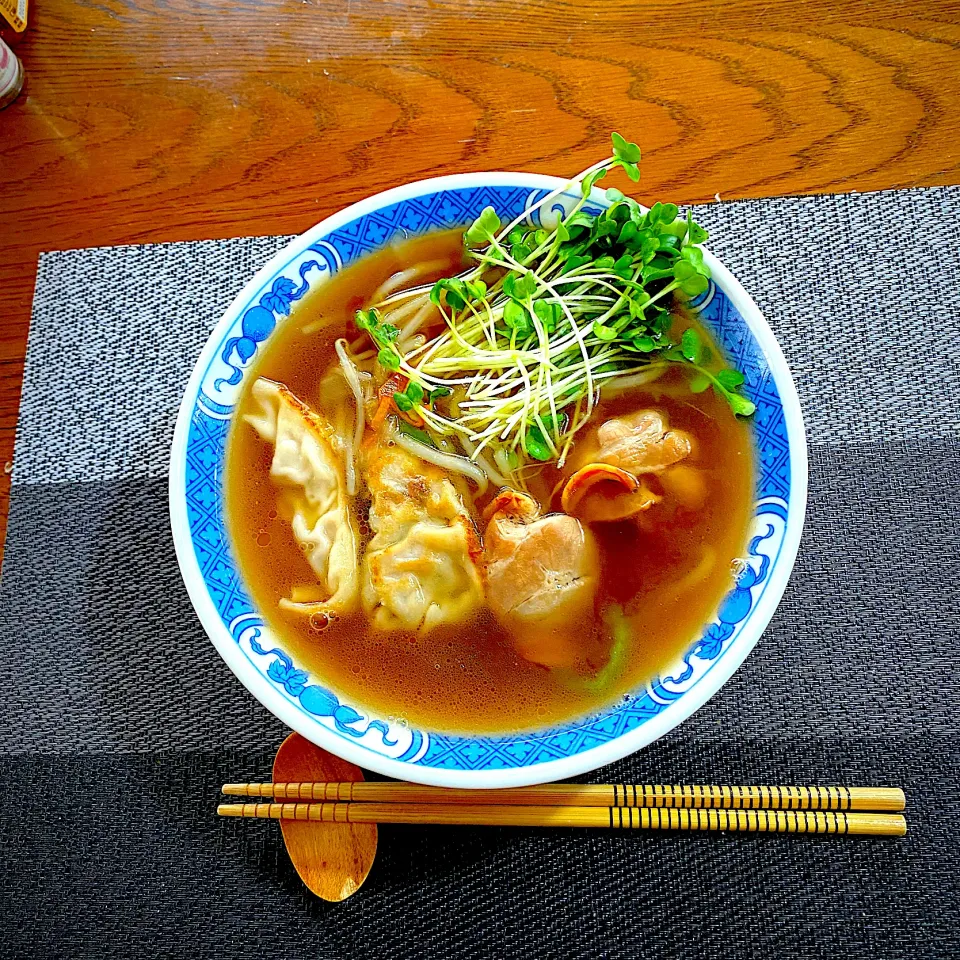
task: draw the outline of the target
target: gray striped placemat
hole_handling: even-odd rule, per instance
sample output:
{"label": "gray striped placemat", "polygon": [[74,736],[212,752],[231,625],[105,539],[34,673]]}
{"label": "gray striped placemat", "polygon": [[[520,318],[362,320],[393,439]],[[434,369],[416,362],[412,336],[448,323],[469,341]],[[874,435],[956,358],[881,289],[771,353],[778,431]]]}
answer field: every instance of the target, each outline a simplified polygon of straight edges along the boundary
{"label": "gray striped placemat", "polygon": [[305,896],[282,853],[275,824],[219,823],[212,815],[217,785],[225,779],[263,779],[284,729],[234,681],[203,636],[180,580],[167,523],[166,469],[176,407],[191,366],[215,321],[245,281],[288,238],[278,237],[80,250],[41,256],[27,359],[0,604],[4,670],[0,685],[0,891],[5,935],[16,956],[135,956],[151,954],[312,957],[570,957],[834,955],[848,957],[947,956],[959,952],[958,768],[960,527],[955,497],[960,485],[960,227],[960,188],[726,203],[694,210],[712,234],[710,245],[754,295],[778,335],[797,381],[811,444],[809,519],[795,573],[774,622],[745,665],[713,701],[661,742],[593,777],[633,781],[902,784],[910,794],[912,831],[904,842],[556,833],[491,829],[383,828],[379,861],[362,894],[336,908]]}

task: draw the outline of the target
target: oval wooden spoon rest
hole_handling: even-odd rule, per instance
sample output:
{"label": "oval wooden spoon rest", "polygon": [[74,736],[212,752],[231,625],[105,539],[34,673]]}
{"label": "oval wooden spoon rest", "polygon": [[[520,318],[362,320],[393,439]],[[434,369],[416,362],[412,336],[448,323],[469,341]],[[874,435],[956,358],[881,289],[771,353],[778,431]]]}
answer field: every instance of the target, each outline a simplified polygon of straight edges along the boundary
{"label": "oval wooden spoon rest", "polygon": [[[287,851],[297,872],[310,891],[328,901],[342,901],[357,891],[368,876],[376,854],[378,833],[376,824],[322,824],[281,819],[280,824]],[[273,782],[329,782],[362,781],[364,777],[359,767],[332,755],[313,744],[297,733],[291,733],[278,750],[273,767]]]}

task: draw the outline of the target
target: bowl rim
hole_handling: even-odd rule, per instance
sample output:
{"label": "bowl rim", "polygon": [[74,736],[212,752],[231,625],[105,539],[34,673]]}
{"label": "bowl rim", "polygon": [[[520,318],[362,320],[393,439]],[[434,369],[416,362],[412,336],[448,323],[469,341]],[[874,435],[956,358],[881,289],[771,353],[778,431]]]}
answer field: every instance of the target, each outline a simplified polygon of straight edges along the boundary
{"label": "bowl rim", "polygon": [[[212,328],[183,390],[171,446],[169,485],[170,521],[178,564],[197,617],[217,652],[251,694],[285,725],[330,752],[371,771],[404,780],[445,787],[498,788],[543,783],[587,773],[636,752],[668,733],[711,699],[748,656],[772,618],[787,585],[797,555],[805,519],[808,481],[807,443],[799,397],[782,349],[757,304],[733,275],[707,248],[704,258],[719,286],[747,325],[767,361],[783,410],[790,461],[790,507],[778,562],[771,568],[771,579],[739,635],[703,678],[667,709],[616,738],[568,757],[504,769],[465,770],[421,765],[382,756],[344,738],[303,714],[279,692],[242,652],[222,622],[205,585],[192,545],[186,507],[186,450],[191,419],[207,366],[218,349],[222,333],[236,321],[244,306],[291,258],[331,232],[365,215],[396,203],[445,190],[485,187],[518,187],[555,190],[569,183],[565,179],[541,174],[494,171],[450,175],[414,181],[383,191],[341,209],[290,240],[249,279]],[[596,187],[591,198],[606,205],[605,193]]]}

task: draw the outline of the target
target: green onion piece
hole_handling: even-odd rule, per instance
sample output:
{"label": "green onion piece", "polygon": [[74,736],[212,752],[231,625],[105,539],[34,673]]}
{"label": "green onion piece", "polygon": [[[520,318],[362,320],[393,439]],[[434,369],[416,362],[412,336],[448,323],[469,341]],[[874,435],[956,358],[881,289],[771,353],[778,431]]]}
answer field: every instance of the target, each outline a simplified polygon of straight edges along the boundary
{"label": "green onion piece", "polygon": [[403,420],[400,420],[398,429],[400,433],[425,445],[435,448],[435,444],[429,434],[425,431],[410,424]]}
{"label": "green onion piece", "polygon": [[525,438],[525,448],[528,454],[539,461],[550,461],[552,454],[550,448],[546,442],[540,429],[535,423],[528,427]]}

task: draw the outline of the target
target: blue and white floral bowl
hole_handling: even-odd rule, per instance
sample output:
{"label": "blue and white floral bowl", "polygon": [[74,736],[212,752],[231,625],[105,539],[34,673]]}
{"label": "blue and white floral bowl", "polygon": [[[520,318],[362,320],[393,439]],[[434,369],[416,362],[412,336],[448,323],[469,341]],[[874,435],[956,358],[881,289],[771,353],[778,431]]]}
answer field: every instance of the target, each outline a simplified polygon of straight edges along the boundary
{"label": "blue and white floral bowl", "polygon": [[[298,299],[352,261],[400,236],[469,223],[488,204],[507,222],[563,183],[540,174],[484,173],[425,180],[387,191],[345,209],[292,241],[257,273],[218,322],[189,380],[176,425],[171,458],[170,491],[171,520],[179,564],[197,615],[218,651],[245,686],[283,722],[323,748],[367,768],[400,779],[453,787],[506,787],[556,780],[592,770],[633,752],[662,736],[702,706],[743,662],[771,618],[788,581],[799,545],[807,493],[807,452],[799,402],[784,356],[757,306],[733,276],[712,255],[705,256],[715,279],[694,305],[746,377],[745,390],[758,406],[753,422],[759,469],[756,508],[749,550],[735,586],[685,655],[659,678],[604,712],[543,730],[512,735],[448,735],[378,718],[361,704],[344,702],[326,680],[299,667],[271,634],[244,587],[224,526],[222,478],[225,444],[234,405],[254,357]],[[559,206],[575,200],[561,197],[543,220],[548,227]],[[591,200],[606,203],[599,190]]]}

